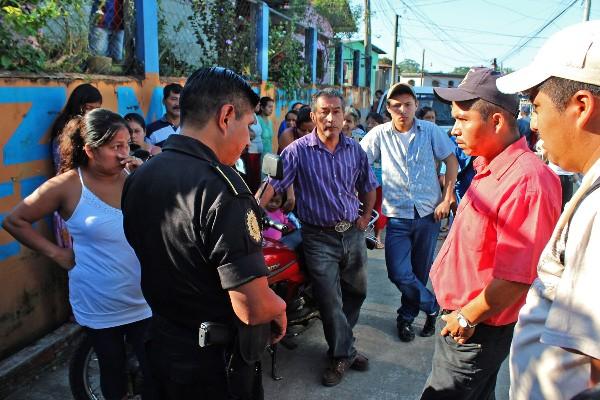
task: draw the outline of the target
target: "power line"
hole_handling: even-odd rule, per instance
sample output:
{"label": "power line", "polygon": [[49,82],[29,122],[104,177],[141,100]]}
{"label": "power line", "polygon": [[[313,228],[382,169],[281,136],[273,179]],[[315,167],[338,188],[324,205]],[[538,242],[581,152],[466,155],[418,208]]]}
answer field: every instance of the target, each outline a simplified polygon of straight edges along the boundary
{"label": "power line", "polygon": [[[532,36],[537,36],[551,24],[565,13],[569,9],[576,4],[578,0],[573,0],[570,4],[565,7],[559,14],[554,17],[535,32]],[[505,56],[501,57],[502,63],[506,62],[509,58],[515,55],[523,49],[532,39],[531,38],[526,40],[520,45],[512,50],[509,51]]]}

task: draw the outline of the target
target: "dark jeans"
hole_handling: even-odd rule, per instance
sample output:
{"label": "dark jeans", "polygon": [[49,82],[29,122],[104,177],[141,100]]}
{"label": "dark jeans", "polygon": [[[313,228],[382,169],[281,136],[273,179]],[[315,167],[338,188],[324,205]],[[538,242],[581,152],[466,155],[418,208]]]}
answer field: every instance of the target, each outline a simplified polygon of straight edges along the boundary
{"label": "dark jeans", "polygon": [[306,266],[312,282],[314,297],[319,307],[325,336],[329,349],[328,354],[335,359],[355,357],[356,353],[354,346],[354,338],[352,330],[358,320],[361,306],[366,297],[367,282],[366,267],[367,260],[364,233],[353,227],[343,233],[324,231],[312,227],[302,226],[302,235]]}
{"label": "dark jeans", "polygon": [[434,399],[491,400],[495,399],[495,390],[497,374],[502,363],[508,357],[515,323],[502,326],[477,325],[473,336],[463,345],[457,343],[448,335],[442,337],[439,333],[446,323],[440,318],[437,323],[436,330],[435,348],[432,363],[432,370],[425,385],[421,398],[425,400]]}
{"label": "dark jeans", "polygon": [[398,310],[398,322],[403,321],[412,322],[421,310],[429,314],[437,312],[439,308],[434,294],[426,287],[432,263],[440,227],[440,222],[435,221],[432,214],[419,218],[415,211],[415,219],[388,218],[385,242],[385,256],[389,279],[397,286],[401,293],[401,306]]}
{"label": "dark jeans", "polygon": [[[147,359],[144,349],[144,343],[150,319],[145,319],[137,322],[114,327],[101,329],[93,329],[85,326],[85,329],[92,342],[93,347],[98,359],[100,374],[100,383],[103,396],[108,400],[120,400],[127,394],[127,376],[126,372],[127,360],[125,341],[131,345],[140,365],[144,377],[150,376]],[[145,381],[144,386],[144,398],[152,398],[150,384]]]}

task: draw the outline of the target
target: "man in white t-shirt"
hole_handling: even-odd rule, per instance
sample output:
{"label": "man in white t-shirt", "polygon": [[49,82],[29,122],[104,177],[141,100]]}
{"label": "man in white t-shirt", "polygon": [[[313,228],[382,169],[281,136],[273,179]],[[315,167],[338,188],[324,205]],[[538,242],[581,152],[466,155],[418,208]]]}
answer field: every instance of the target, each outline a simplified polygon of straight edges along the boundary
{"label": "man in white t-shirt", "polygon": [[570,399],[593,386],[600,387],[600,249],[600,123],[600,21],[592,21],[571,26],[553,35],[540,50],[531,65],[497,80],[498,89],[506,93],[526,92],[532,101],[537,115],[536,127],[542,139],[550,161],[566,170],[585,174],[581,185],[564,210],[538,264],[538,276],[528,294],[526,304],[521,310],[512,342],[510,360],[511,388],[510,392],[512,400],[547,399]]}

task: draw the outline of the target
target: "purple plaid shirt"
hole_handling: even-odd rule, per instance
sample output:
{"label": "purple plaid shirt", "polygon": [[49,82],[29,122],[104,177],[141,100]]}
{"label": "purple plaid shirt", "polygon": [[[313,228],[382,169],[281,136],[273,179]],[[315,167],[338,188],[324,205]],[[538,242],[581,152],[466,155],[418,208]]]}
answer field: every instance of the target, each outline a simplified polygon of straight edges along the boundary
{"label": "purple plaid shirt", "polygon": [[281,155],[284,167],[284,176],[282,180],[269,180],[277,193],[283,193],[293,182],[296,199],[296,212],[301,221],[314,225],[325,227],[330,227],[341,221],[355,221],[358,217],[359,200],[356,193],[367,193],[376,189],[378,183],[368,163],[367,155],[356,141],[340,133],[340,140],[333,153],[328,150],[318,137],[314,129],[313,132],[295,141],[285,148]]}

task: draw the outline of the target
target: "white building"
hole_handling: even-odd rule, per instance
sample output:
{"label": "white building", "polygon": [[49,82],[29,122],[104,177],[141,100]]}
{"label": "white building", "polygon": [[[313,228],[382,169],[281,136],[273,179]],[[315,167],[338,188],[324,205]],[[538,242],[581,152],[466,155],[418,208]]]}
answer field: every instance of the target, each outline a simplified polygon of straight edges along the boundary
{"label": "white building", "polygon": [[409,84],[412,86],[421,86],[444,87],[456,87],[461,82],[465,75],[466,74],[438,73],[433,73],[425,72],[422,76],[421,73],[400,73],[400,82]]}

